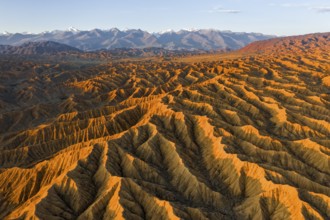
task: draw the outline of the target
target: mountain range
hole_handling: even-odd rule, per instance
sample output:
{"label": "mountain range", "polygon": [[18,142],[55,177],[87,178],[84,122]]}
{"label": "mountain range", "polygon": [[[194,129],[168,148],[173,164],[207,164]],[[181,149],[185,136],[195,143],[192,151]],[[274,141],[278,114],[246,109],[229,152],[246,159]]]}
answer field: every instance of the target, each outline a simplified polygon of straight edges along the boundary
{"label": "mountain range", "polygon": [[106,50],[106,49],[94,51],[85,52],[74,47],[52,41],[38,41],[36,42],[28,42],[18,46],[6,45],[0,45],[0,55],[5,56],[29,56],[30,58],[34,57],[45,56],[49,58],[61,58],[66,59],[69,57],[78,57],[81,59],[86,58],[99,59],[112,57],[110,58],[114,59],[130,58],[155,57],[160,57],[167,58],[175,56],[187,56],[191,55],[204,54],[208,53],[208,51],[202,50],[170,50],[158,47],[138,48],[117,48]]}
{"label": "mountain range", "polygon": [[81,31],[74,29],[63,31],[59,31],[43,32],[38,34],[22,33],[8,33],[0,34],[0,44],[16,46],[29,42],[52,41],[64,44],[86,51],[92,51],[105,49],[124,48],[140,48],[159,47],[170,50],[220,50],[224,51],[240,49],[241,48],[252,42],[276,37],[277,36],[266,35],[255,33],[236,32],[226,31],[222,31],[211,29],[190,30],[168,31],[156,33],[152,33],[138,29],[120,30],[116,28],[106,30],[95,29],[88,31]]}

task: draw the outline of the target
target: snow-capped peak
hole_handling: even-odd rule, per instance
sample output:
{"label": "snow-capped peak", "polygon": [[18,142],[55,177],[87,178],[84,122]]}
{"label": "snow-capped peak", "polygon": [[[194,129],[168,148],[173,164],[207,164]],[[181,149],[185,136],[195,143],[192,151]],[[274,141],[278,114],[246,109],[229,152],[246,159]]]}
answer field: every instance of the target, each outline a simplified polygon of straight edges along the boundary
{"label": "snow-capped peak", "polygon": [[160,34],[169,33],[173,33],[176,31],[172,29],[168,29],[166,30],[165,30],[158,32]]}
{"label": "snow-capped peak", "polygon": [[185,28],[181,30],[191,32],[199,31],[201,29],[191,28]]}
{"label": "snow-capped peak", "polygon": [[69,26],[68,31],[73,32],[79,32],[79,29],[78,29],[74,27],[70,27]]}
{"label": "snow-capped peak", "polygon": [[10,35],[12,33],[10,33],[6,31],[5,31],[0,34],[2,35]]}
{"label": "snow-capped peak", "polygon": [[111,28],[110,31],[113,32],[118,32],[121,31],[117,28]]}

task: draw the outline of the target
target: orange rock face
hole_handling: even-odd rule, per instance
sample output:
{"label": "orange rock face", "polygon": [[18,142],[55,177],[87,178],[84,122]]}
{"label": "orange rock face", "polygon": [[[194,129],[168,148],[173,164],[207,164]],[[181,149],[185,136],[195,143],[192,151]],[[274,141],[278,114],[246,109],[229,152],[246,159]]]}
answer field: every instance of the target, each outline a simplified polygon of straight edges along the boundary
{"label": "orange rock face", "polygon": [[228,55],[213,55],[202,61],[198,61],[198,57],[191,58],[195,62],[186,62],[189,58],[180,58],[170,61],[116,61],[103,64],[66,62],[55,64],[43,61],[5,60],[0,62],[0,219],[330,219],[330,209],[330,34],[317,34],[254,43],[242,50]]}

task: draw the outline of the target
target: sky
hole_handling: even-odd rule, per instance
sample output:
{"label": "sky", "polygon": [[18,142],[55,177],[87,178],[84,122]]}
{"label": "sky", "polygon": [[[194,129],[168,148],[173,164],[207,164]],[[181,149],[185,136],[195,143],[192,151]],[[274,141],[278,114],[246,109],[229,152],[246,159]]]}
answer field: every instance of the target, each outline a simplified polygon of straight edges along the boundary
{"label": "sky", "polygon": [[105,29],[117,28],[122,29],[140,29],[152,32],[158,32],[170,29],[176,30],[185,29],[208,29],[229,30],[237,32],[253,32],[280,35],[295,35],[319,32],[330,32],[330,0],[214,0],[168,0],[164,1],[150,0],[29,0],[0,0],[0,32],[20,33],[24,32],[39,33],[44,31],[63,30],[74,27],[80,30]]}

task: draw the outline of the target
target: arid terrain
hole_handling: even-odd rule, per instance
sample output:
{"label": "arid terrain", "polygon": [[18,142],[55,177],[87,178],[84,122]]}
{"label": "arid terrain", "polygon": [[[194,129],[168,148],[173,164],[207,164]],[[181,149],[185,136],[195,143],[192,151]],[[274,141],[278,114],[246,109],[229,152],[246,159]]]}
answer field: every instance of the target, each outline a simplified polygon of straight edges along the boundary
{"label": "arid terrain", "polygon": [[30,60],[3,56],[0,60],[0,219],[218,219],[330,219],[330,33],[324,33],[255,42],[238,51],[223,54],[180,56],[166,59],[154,58],[104,60],[97,62],[86,59],[62,60],[58,62],[44,58]]}

